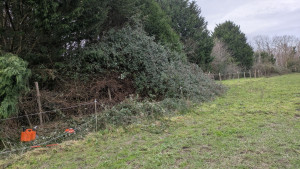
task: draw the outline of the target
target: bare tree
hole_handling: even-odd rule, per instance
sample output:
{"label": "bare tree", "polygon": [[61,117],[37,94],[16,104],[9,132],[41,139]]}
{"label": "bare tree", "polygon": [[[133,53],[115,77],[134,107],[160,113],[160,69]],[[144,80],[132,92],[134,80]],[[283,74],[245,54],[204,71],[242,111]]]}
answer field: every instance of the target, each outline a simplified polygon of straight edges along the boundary
{"label": "bare tree", "polygon": [[215,39],[214,42],[214,46],[211,54],[214,58],[211,65],[212,65],[212,71],[216,73],[221,73],[225,74],[230,73],[235,73],[238,71],[240,71],[240,69],[234,61],[233,57],[232,56],[228,50],[226,46],[221,40],[217,39]]}
{"label": "bare tree", "polygon": [[254,46],[253,46],[259,56],[257,60],[257,63],[261,63],[261,53],[266,51],[269,55],[273,55],[276,60],[276,65],[278,66],[287,68],[289,60],[297,58],[299,58],[300,48],[300,43],[299,39],[294,36],[290,36],[286,35],[282,36],[275,36],[271,38],[267,37],[269,36],[264,36],[261,35],[254,37]]}

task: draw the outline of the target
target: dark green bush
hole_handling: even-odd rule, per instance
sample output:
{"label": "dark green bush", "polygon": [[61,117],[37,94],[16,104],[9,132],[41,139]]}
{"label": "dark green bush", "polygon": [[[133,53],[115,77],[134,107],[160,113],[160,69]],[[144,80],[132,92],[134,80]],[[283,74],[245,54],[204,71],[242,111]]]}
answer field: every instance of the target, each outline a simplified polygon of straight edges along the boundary
{"label": "dark green bush", "polygon": [[31,72],[27,67],[27,63],[20,58],[14,55],[10,54],[5,54],[1,56],[0,57],[0,118],[2,117],[6,118],[10,115],[17,113],[17,107],[19,96],[20,96],[22,92],[26,91],[28,88],[28,82]]}
{"label": "dark green bush", "polygon": [[204,75],[202,71],[197,65],[189,64],[186,60],[185,55],[179,54],[155,42],[153,37],[148,37],[141,27],[134,28],[127,26],[117,31],[113,29],[105,35],[101,42],[88,48],[78,55],[71,59],[71,67],[78,72],[87,74],[96,73],[102,73],[108,71],[114,71],[120,73],[120,78],[132,78],[135,84],[136,91],[143,96],[146,96],[157,99],[170,98],[185,98],[202,101],[207,100],[222,92],[222,87]]}

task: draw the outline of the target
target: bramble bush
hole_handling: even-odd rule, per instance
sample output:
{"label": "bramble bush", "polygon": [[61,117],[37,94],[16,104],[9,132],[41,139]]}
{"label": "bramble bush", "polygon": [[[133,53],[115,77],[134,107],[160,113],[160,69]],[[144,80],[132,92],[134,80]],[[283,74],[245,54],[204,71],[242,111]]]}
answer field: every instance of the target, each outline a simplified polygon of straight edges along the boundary
{"label": "bramble bush", "polygon": [[101,42],[93,46],[82,52],[80,57],[73,58],[75,69],[84,73],[99,73],[113,70],[120,73],[122,78],[133,78],[137,92],[143,96],[149,96],[153,98],[179,98],[186,97],[190,99],[198,99],[202,101],[206,100],[222,92],[222,87],[206,77],[198,66],[190,64],[186,61],[185,55],[174,52],[158,43],[154,42],[154,38],[149,36],[139,27],[134,28],[127,26],[118,31],[112,30],[105,36]]}
{"label": "bramble bush", "polygon": [[154,41],[154,37],[149,37],[140,25],[133,27],[128,25],[119,30],[110,30],[102,39],[99,43],[91,46],[74,56],[70,60],[70,69],[82,74],[96,74],[114,71],[120,73],[120,78],[131,78],[134,82],[137,93],[143,96],[161,100],[165,98],[185,98],[191,100],[205,101],[210,99],[219,94],[223,91],[222,87],[204,75],[202,71],[197,65],[188,63],[185,55],[180,53],[175,52],[164,46]]}
{"label": "bramble bush", "polygon": [[17,106],[19,97],[21,93],[27,90],[28,90],[28,81],[31,74],[31,72],[27,67],[27,62],[24,61],[20,58],[14,55],[10,54],[5,54],[1,56],[0,57],[0,118],[3,117],[5,118],[13,114],[17,113]]}

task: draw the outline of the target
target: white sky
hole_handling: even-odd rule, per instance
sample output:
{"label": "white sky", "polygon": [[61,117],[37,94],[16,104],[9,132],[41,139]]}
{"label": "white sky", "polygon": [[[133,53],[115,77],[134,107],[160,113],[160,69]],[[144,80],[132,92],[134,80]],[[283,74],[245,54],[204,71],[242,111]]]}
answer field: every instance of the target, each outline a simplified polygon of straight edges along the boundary
{"label": "white sky", "polygon": [[208,23],[208,29],[212,31],[217,24],[225,22],[226,20],[230,20],[241,27],[242,32],[244,32],[250,41],[255,35],[267,35],[271,36],[280,35],[293,35],[300,38],[300,0],[195,0],[202,11],[202,15]]}

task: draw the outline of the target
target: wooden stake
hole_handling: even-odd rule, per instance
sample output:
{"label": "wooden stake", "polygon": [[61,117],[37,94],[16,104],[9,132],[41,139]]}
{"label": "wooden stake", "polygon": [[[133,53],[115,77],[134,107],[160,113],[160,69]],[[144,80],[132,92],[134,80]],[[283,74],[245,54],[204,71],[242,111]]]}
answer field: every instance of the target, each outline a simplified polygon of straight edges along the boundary
{"label": "wooden stake", "polygon": [[112,101],[111,93],[110,88],[108,88],[108,92],[109,100]]}
{"label": "wooden stake", "polygon": [[1,140],[3,144],[6,149],[8,148],[6,145],[3,140]]}
{"label": "wooden stake", "polygon": [[43,125],[42,108],[41,101],[40,100],[41,94],[40,94],[38,82],[35,82],[35,84],[37,95],[37,100],[39,112],[40,125]]}
{"label": "wooden stake", "polygon": [[251,74],[251,70],[249,70],[250,78],[252,78]]}
{"label": "wooden stake", "polygon": [[244,71],[244,78],[246,78],[245,73]]}
{"label": "wooden stake", "polygon": [[97,117],[97,100],[95,98],[94,105],[95,113],[96,119],[96,123],[95,130],[97,133],[97,120],[98,122]]}
{"label": "wooden stake", "polygon": [[239,80],[239,72],[237,72],[238,78]]}
{"label": "wooden stake", "polygon": [[28,111],[24,111],[27,119],[30,126],[30,128],[34,128],[33,127],[30,120],[28,115],[27,112]]}
{"label": "wooden stake", "polygon": [[221,74],[219,72],[219,78],[220,82],[222,79],[221,78]]}

